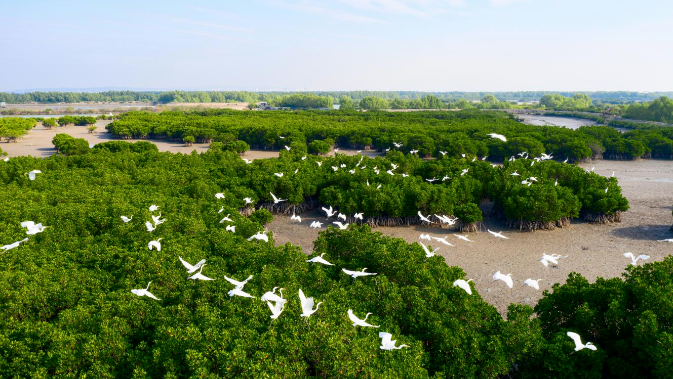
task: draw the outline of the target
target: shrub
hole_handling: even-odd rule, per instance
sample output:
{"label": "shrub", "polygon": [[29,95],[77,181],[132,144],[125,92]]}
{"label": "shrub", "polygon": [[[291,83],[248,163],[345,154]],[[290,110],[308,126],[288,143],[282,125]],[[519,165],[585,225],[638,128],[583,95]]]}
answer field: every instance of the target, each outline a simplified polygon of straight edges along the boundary
{"label": "shrub", "polygon": [[266,209],[262,208],[252,212],[248,218],[252,221],[262,225],[266,225],[267,224],[273,220],[273,215]]}

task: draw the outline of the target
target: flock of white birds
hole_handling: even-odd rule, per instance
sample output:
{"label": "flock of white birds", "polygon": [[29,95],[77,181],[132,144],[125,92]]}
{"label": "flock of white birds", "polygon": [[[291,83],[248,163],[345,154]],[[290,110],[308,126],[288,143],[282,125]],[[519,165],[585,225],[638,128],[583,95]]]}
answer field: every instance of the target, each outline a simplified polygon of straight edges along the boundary
{"label": "flock of white birds", "polygon": [[[276,319],[281,315],[288,300],[283,297],[281,287],[278,294],[274,293],[278,287],[274,287],[272,291],[264,293],[259,299],[266,302],[271,312],[271,318]],[[203,275],[202,271],[207,261],[203,259],[194,265],[179,257],[181,263],[187,271],[189,280],[211,281],[216,280]],[[298,293],[302,312],[300,316],[308,318],[317,311],[322,302],[315,304],[313,297],[306,297],[303,291],[299,288]],[[247,279],[240,281],[225,276],[224,278],[235,287],[227,293],[231,298],[235,296],[247,298],[256,298],[243,290],[244,286],[254,277],[250,275]],[[458,218],[436,214],[424,216],[419,209],[418,214],[421,221],[428,224],[438,223],[451,226],[455,224]],[[332,221],[333,224],[344,230],[348,228],[347,216],[330,207],[322,208],[328,220],[335,216],[343,221]],[[380,332],[381,344],[380,349],[387,350],[399,349],[409,346],[405,345],[397,346],[390,333]],[[23,221],[20,225],[26,229],[26,235],[33,235],[44,231],[47,227],[32,221]],[[350,308],[347,313],[348,318],[353,322],[353,326],[380,328],[365,322],[372,313],[367,313],[363,319],[358,318]],[[596,350],[595,346],[590,342],[583,344],[578,333],[566,332],[575,343],[575,350],[587,349]],[[559,265],[558,259],[567,258],[557,254],[544,254],[540,260],[545,267]],[[165,221],[159,212],[159,216],[151,215],[152,221],[146,221],[145,226],[148,232],[152,232]],[[357,271],[342,268],[342,272],[354,278],[377,275],[377,273],[366,272],[367,267]],[[514,283],[510,273],[506,275],[498,271],[493,276],[493,281],[503,281],[509,288],[513,288]],[[144,289],[132,289],[131,292],[138,296],[161,301],[149,291],[151,280]],[[472,295],[472,289],[469,283],[472,279],[465,280],[459,279],[454,282],[452,286],[462,288],[468,295]],[[436,241],[448,246],[455,246],[444,238],[436,237],[421,233],[420,240]],[[631,264],[636,265],[638,260],[646,260],[650,258],[647,254],[635,256],[630,251],[623,255],[631,260]],[[305,261],[330,266],[334,265],[325,259],[324,253]],[[522,283],[539,291],[540,279],[528,278]],[[148,250],[161,251],[161,237],[148,243]],[[433,257],[440,248],[432,249],[420,242],[422,248],[427,258]],[[254,239],[268,242],[267,232],[259,232],[248,238],[248,242]],[[24,239],[0,247],[4,251],[16,248],[29,238]],[[533,158],[531,165],[542,160],[552,159],[552,155],[544,154],[540,157]],[[37,174],[41,174],[41,170],[32,170],[26,174],[32,182]],[[492,132],[489,137],[507,142],[506,137]],[[496,238],[509,239],[501,233],[486,230]],[[538,179],[532,176],[524,180],[522,184],[530,185]],[[324,223],[314,220],[310,225],[311,228],[321,228]],[[472,242],[466,235],[452,234],[457,238],[466,242]],[[361,158],[354,169],[348,170],[352,175],[356,168],[365,169]],[[234,223],[228,213],[219,223]],[[392,164],[392,169],[385,172],[390,175],[396,175],[397,165]],[[235,225],[225,225],[225,230],[235,234]],[[302,223],[301,217],[293,213],[290,220]],[[270,193],[275,204],[286,201]],[[133,217],[120,216],[123,223],[132,222]],[[331,168],[335,172],[348,167],[342,164]],[[355,213],[352,218],[363,221],[363,213]],[[216,193],[215,199],[225,199],[224,193]],[[150,212],[158,211],[158,206],[152,204],[149,208]],[[253,200],[248,197],[244,199],[245,204],[252,204]],[[517,154],[524,158],[528,158],[528,152]],[[403,147],[402,143],[393,142],[396,148]],[[460,175],[464,176],[470,169],[463,169]],[[283,177],[285,173],[273,173],[278,177]],[[511,176],[521,176],[516,170]],[[440,179],[425,179],[431,183]],[[659,241],[673,242],[673,238]],[[374,171],[379,174],[379,168],[374,166]],[[451,179],[447,175],[441,181]],[[225,207],[222,207],[218,213],[222,213]],[[430,220],[434,216],[438,221]],[[285,146],[289,152],[291,147]],[[512,156],[509,161],[516,160]],[[402,177],[408,177],[403,172]],[[245,163],[252,163],[248,159]],[[320,166],[322,162],[315,162]],[[412,150],[412,154],[418,151]],[[444,156],[447,152],[441,152]]]}

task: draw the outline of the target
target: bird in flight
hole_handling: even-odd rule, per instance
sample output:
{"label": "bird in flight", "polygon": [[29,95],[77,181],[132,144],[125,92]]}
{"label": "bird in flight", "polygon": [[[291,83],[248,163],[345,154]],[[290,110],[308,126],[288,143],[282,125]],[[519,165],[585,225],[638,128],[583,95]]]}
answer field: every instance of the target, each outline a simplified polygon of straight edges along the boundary
{"label": "bird in flight", "polygon": [[258,232],[247,239],[250,241],[253,239],[260,240],[267,242],[268,242],[268,236],[264,233],[266,232]]}
{"label": "bird in flight", "polygon": [[124,223],[127,223],[131,221],[133,217],[132,215],[131,218],[129,218],[125,216],[120,216],[120,217]]}
{"label": "bird in flight", "polygon": [[405,344],[395,347],[396,340],[392,340],[392,335],[389,333],[385,332],[381,332],[380,331],[379,336],[382,340],[381,344],[380,349],[385,350],[387,350],[400,349],[404,347],[408,347],[409,346]]}
{"label": "bird in flight", "polygon": [[531,278],[529,278],[524,281],[524,284],[529,286],[537,290],[539,290],[539,281],[543,280],[541,279],[534,280]]}
{"label": "bird in flight", "polygon": [[22,242],[24,242],[28,241],[28,238],[24,238],[23,240],[18,241],[11,244],[5,245],[0,247],[3,251],[7,251],[14,248],[18,247]]}
{"label": "bird in flight", "polygon": [[220,199],[224,199],[225,197],[223,193],[216,193],[215,196],[215,198]]}
{"label": "bird in flight", "polygon": [[488,135],[492,138],[494,139],[498,139],[504,142],[507,142],[507,140],[505,136],[498,134],[494,133],[490,133],[486,135]]}
{"label": "bird in flight", "polygon": [[153,212],[158,210],[159,207],[156,205],[152,205],[149,207],[149,211]]}
{"label": "bird in flight", "polygon": [[417,213],[419,217],[422,222],[433,223],[435,222],[430,221],[427,217],[422,215],[421,211],[419,210]]}
{"label": "bird in flight", "polygon": [[301,223],[301,217],[294,214],[293,214],[290,219],[294,221],[299,221],[297,222]]}
{"label": "bird in flight", "polygon": [[339,227],[339,230],[346,230],[349,224],[348,223],[344,224],[341,222],[337,221],[332,223],[336,225]]}
{"label": "bird in flight", "polygon": [[438,252],[439,248],[433,249],[435,250],[430,251],[428,247],[423,244],[421,241],[420,243],[425,253],[426,258],[429,258],[434,256],[437,250]]}
{"label": "bird in flight", "polygon": [[274,204],[278,204],[280,202],[288,200],[286,199],[281,199],[277,198],[274,194],[270,192],[271,195],[273,199]]}
{"label": "bird in flight", "polygon": [[366,272],[364,271],[368,268],[363,268],[362,271],[353,271],[345,269],[342,269],[343,272],[355,279],[360,276],[364,276],[377,275],[377,273],[372,273]]}
{"label": "bird in flight", "polygon": [[505,239],[509,239],[509,238],[501,234],[501,232],[494,232],[487,229],[487,231],[491,234],[496,237]]}
{"label": "bird in flight", "polygon": [[432,239],[436,241],[444,244],[448,246],[455,246],[447,241],[446,238],[449,236],[446,236],[442,238],[436,237],[431,237]]}
{"label": "bird in flight", "polygon": [[148,291],[151,281],[150,281],[145,289],[132,289],[131,292],[140,297],[145,296],[149,297],[156,300],[161,300]]}
{"label": "bird in flight", "polygon": [[161,245],[160,240],[163,238],[159,238],[156,240],[150,241],[148,244],[148,248],[149,250],[153,250],[153,248],[156,248],[157,251],[161,251]]}
{"label": "bird in flight", "polygon": [[326,253],[323,253],[319,256],[317,256],[308,260],[305,262],[318,263],[326,265],[332,265],[334,264],[330,263],[323,258],[323,257],[325,254]]}
{"label": "bird in flight", "polygon": [[274,173],[274,175],[280,178],[281,178],[285,175],[282,173]]}
{"label": "bird in flight", "polygon": [[379,328],[381,326],[375,326],[368,323],[366,323],[366,318],[373,313],[367,313],[364,319],[360,319],[356,316],[354,314],[351,308],[348,311],[348,315],[349,319],[353,322],[353,326],[371,327],[375,328]]}
{"label": "bird in flight", "polygon": [[575,345],[575,351],[578,351],[586,348],[595,351],[597,350],[596,346],[594,346],[592,342],[588,342],[584,344],[581,342],[581,338],[580,337],[577,333],[571,332],[567,332],[567,336],[568,336],[574,341]]}
{"label": "bird in flight", "polygon": [[472,281],[472,279],[468,279],[467,281],[462,279],[457,279],[459,280],[454,281],[453,285],[454,287],[457,286],[461,288],[470,295],[472,295],[472,291],[470,286],[468,282]]}
{"label": "bird in flight", "polygon": [[35,235],[35,234],[43,232],[47,227],[48,226],[44,226],[40,223],[36,224],[32,221],[25,221],[20,223],[21,227],[25,228],[27,229],[26,234],[29,235]]}
{"label": "bird in flight", "polygon": [[454,234],[452,234],[456,237],[467,242],[473,242],[466,236],[460,235]]}
{"label": "bird in flight", "polygon": [[39,170],[33,170],[27,173],[29,178],[31,181],[35,180],[36,176],[36,174],[40,174],[43,173]]}
{"label": "bird in flight", "polygon": [[235,227],[237,226],[233,225],[228,225],[225,227],[225,231],[231,231],[229,232],[235,233]]}
{"label": "bird in flight", "polygon": [[650,258],[650,257],[651,256],[642,254],[636,257],[635,257],[633,253],[629,252],[628,252],[624,254],[624,257],[632,259],[631,260],[633,266],[637,265],[637,261],[640,260],[646,260]]}
{"label": "bird in flight", "polygon": [[326,217],[329,218],[333,216],[337,213],[335,210],[334,211],[331,205],[329,208],[329,209],[322,207],[322,210],[326,212]]}
{"label": "bird in flight", "polygon": [[205,265],[205,263],[199,267],[199,271],[195,274],[188,278],[188,279],[195,280],[208,280],[206,281],[216,280],[211,278],[210,278],[202,274],[202,270]]}
{"label": "bird in flight", "polygon": [[315,304],[315,309],[313,309],[314,305],[314,299],[311,297],[307,298],[300,288],[298,292],[299,295],[302,311],[301,317],[309,317],[318,310],[319,306],[323,302],[319,302],[316,306]]}
{"label": "bird in flight", "polygon": [[187,270],[190,274],[198,270],[205,264],[206,260],[204,259],[203,259],[194,265],[189,264],[188,262],[184,260],[179,256],[179,259],[183,265]]}
{"label": "bird in flight", "polygon": [[316,229],[322,227],[322,223],[318,221],[313,221],[310,225],[310,227]]}
{"label": "bird in flight", "polygon": [[510,274],[505,275],[500,272],[501,271],[497,271],[493,276],[493,280],[495,281],[497,280],[501,280],[506,283],[506,284],[509,288],[513,288],[513,282]]}

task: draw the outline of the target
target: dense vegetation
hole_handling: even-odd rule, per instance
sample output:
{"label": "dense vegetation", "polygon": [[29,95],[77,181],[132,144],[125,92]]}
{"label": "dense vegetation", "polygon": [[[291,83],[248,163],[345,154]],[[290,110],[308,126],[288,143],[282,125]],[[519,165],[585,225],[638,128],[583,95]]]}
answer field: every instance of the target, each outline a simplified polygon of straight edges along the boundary
{"label": "dense vegetation", "polygon": [[[272,100],[287,95],[287,92],[210,91],[167,91],[163,92],[155,91],[140,92],[132,91],[105,91],[96,93],[86,92],[44,92],[12,93],[0,92],[0,101],[13,104],[34,102],[43,103],[107,102],[153,102],[160,103],[183,102],[197,103],[224,102],[248,102],[253,103]],[[390,100],[398,99],[405,100],[415,100],[431,95],[444,102],[463,100],[470,101],[482,100],[486,95],[491,95],[503,101],[536,101],[541,99],[544,95],[555,94],[566,97],[573,97],[575,93],[569,92],[522,91],[508,92],[427,92],[405,91],[315,91],[313,92],[299,92],[295,94],[309,94],[336,99],[346,97],[352,100],[359,100],[365,97],[374,97]],[[644,93],[619,91],[621,92],[581,92],[595,101],[607,103],[628,103],[638,101],[651,101],[660,96],[673,96],[672,92],[660,92]]]}
{"label": "dense vegetation", "polygon": [[37,124],[37,120],[30,118],[8,117],[6,118],[0,118],[0,142],[4,139],[8,141],[14,141],[23,136],[24,135]]}
{"label": "dense vegetation", "polygon": [[[128,112],[106,127],[120,138],[166,138],[182,141],[185,136],[192,135],[198,142],[242,140],[253,148],[280,149],[295,142],[305,146],[317,140],[333,143],[337,146],[361,149],[370,147],[381,151],[391,147],[393,142],[403,143],[403,152],[419,150],[419,155],[441,157],[441,150],[454,157],[468,154],[481,157],[488,156],[490,161],[502,161],[525,150],[535,157],[545,152],[553,154],[556,159],[582,160],[587,158],[630,159],[649,156],[670,159],[671,155],[666,153],[666,146],[673,144],[673,129],[660,128],[643,133],[620,133],[607,126],[583,127],[576,131],[559,127],[522,125],[503,112],[472,111],[450,112],[399,112],[309,111],[245,112],[225,110],[209,110],[205,111],[152,113],[148,112]],[[507,143],[488,137],[489,132],[503,134],[509,139]]]}
{"label": "dense vegetation", "polygon": [[635,103],[630,105],[624,113],[623,117],[628,118],[668,123],[673,123],[673,100],[664,96],[647,103]]}
{"label": "dense vegetation", "polygon": [[[537,319],[529,306],[511,305],[506,321],[474,291],[472,296],[451,284],[466,275],[459,267],[449,267],[441,257],[425,258],[420,246],[371,232],[367,226],[324,230],[314,245],[314,254],[323,254],[334,266],[311,265],[298,247],[270,243],[245,239],[261,230],[271,215],[262,210],[245,217],[238,213],[246,196],[259,196],[248,183],[272,182],[267,186],[292,197],[291,186],[310,186],[315,164],[315,156],[303,161],[290,151],[278,159],[260,160],[246,166],[235,153],[214,150],[201,155],[159,153],[151,143],[104,142],[81,154],[46,158],[19,157],[0,163],[0,181],[4,189],[0,204],[0,244],[12,243],[27,236],[18,223],[31,219],[48,227],[16,248],[0,253],[0,377],[94,377],[98,378],[257,377],[287,378],[324,377],[491,378],[507,374],[517,377],[599,377],[605,372],[626,378],[635,373],[666,378],[671,358],[670,322],[673,259],[630,270],[625,281],[613,279],[590,284],[574,275],[566,286],[558,286],[536,306]],[[390,156],[407,170],[434,175],[433,168],[451,167],[449,157],[440,162],[425,162],[396,153]],[[267,306],[257,298],[277,285],[283,287],[287,305],[278,320],[272,320]],[[178,257],[192,263],[207,259],[203,274],[217,280],[191,282]],[[297,294],[299,289],[323,304],[309,319],[301,318]],[[232,286],[222,279],[224,275],[240,280],[254,275],[244,290],[258,299],[226,296]],[[537,170],[540,177],[563,166],[549,161],[528,165],[518,160],[504,169]],[[571,330],[596,343],[599,351],[576,351],[564,331]],[[378,331],[387,331],[408,348],[391,351],[379,350]],[[354,328],[345,314],[351,308],[359,316],[372,311],[369,321],[381,329]],[[299,167],[303,180],[268,180],[274,169]],[[150,233],[145,230],[150,204],[156,204],[166,222]],[[485,162],[459,162],[477,176],[493,174]],[[359,269],[365,267],[379,275],[352,280],[340,268]],[[130,289],[145,288],[151,280],[150,290],[160,301],[134,295]],[[232,217],[236,232],[225,231],[219,208]],[[568,185],[580,174],[570,165],[565,165]],[[147,250],[147,242],[161,238],[162,251]],[[341,156],[325,160],[323,167],[353,158]],[[479,190],[474,177],[463,185],[466,189]],[[26,171],[41,170],[34,182],[26,178]],[[380,160],[363,160],[368,166],[390,163]],[[225,199],[215,199],[215,192],[224,192]],[[119,216],[134,217],[124,224]]]}

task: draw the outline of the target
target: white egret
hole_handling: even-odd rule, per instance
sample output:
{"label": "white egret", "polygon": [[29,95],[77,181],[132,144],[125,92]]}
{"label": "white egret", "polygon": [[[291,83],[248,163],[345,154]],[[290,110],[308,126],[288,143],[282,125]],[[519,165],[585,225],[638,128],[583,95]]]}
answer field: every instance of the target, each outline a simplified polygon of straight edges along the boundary
{"label": "white egret", "polygon": [[294,214],[289,218],[293,221],[299,221],[297,222],[301,223],[301,217]]}
{"label": "white egret", "polygon": [[284,175],[284,173],[274,173],[274,175],[280,178],[282,178]]}
{"label": "white egret", "polygon": [[209,281],[212,280],[216,280],[211,278],[210,278],[202,274],[202,269],[204,268],[205,264],[205,263],[199,267],[199,271],[195,274],[188,278],[188,279],[195,280],[205,280]]}
{"label": "white egret", "polygon": [[315,309],[313,309],[314,303],[314,299],[311,297],[307,298],[300,288],[298,292],[300,300],[302,311],[301,317],[309,317],[318,310],[319,305],[323,302],[319,302],[316,306],[315,304]]}
{"label": "white egret", "polygon": [[18,241],[11,244],[5,245],[0,247],[1,250],[7,251],[14,248],[18,247],[22,242],[24,242],[28,241],[28,238],[24,238],[23,240]]}
{"label": "white egret", "polygon": [[352,169],[348,171],[350,174],[354,174],[355,173],[355,169]]}
{"label": "white egret", "polygon": [[438,252],[439,248],[437,248],[431,251],[428,248],[428,247],[421,242],[419,242],[423,249],[425,253],[426,258],[429,258],[434,256],[437,250]]}
{"label": "white egret", "polygon": [[292,150],[291,149],[289,146],[285,145],[284,148],[288,151]]}
{"label": "white egret", "polygon": [[322,162],[320,161],[316,161],[317,164],[320,168],[322,164]]}
{"label": "white egret", "polygon": [[334,265],[326,260],[322,257],[326,254],[324,253],[323,253],[319,256],[317,256],[308,260],[305,261],[307,262],[324,264],[325,265]]}
{"label": "white egret", "polygon": [[308,157],[306,155],[301,158],[302,161],[306,159]]}
{"label": "white egret", "polygon": [[467,242],[473,242],[466,236],[460,235],[454,234],[452,234],[456,237]]}
{"label": "white egret", "polygon": [[282,292],[283,288],[280,288],[279,292],[280,296],[275,294],[275,290],[279,288],[280,287],[274,287],[271,292],[268,292],[264,293],[260,299],[261,301],[278,302],[287,302],[287,299],[282,298]]}
{"label": "white egret", "polygon": [[194,265],[189,264],[188,262],[184,260],[179,256],[180,261],[187,270],[189,274],[190,274],[198,270],[205,264],[206,260],[204,259],[203,259]]}
{"label": "white egret", "polygon": [[376,189],[380,189],[382,185],[380,183],[376,188]]}
{"label": "white egret", "polygon": [[567,158],[562,162],[564,163],[568,163],[568,158]]}
{"label": "white egret", "polygon": [[215,198],[220,199],[224,199],[225,197],[223,193],[216,193],[215,196]]}
{"label": "white egret", "polygon": [[246,279],[242,281],[238,281],[234,279],[230,278],[225,275],[224,278],[226,280],[237,288],[242,289],[247,283],[247,282],[253,278],[253,275],[251,275]]}
{"label": "white egret", "polygon": [[363,219],[363,213],[355,213],[353,217],[355,218],[353,219],[358,219],[362,221]]}
{"label": "white egret", "polygon": [[339,213],[337,216],[338,219],[343,219],[341,220],[345,221],[347,220],[347,216],[345,214]]}
{"label": "white egret", "polygon": [[225,231],[231,231],[229,232],[235,233],[235,227],[237,226],[233,225],[228,225],[225,227]]}
{"label": "white egret", "polygon": [[507,140],[505,136],[498,134],[494,133],[490,133],[486,135],[488,135],[492,138],[494,139],[498,139],[504,142],[507,142]]}
{"label": "white egret", "polygon": [[540,290],[538,282],[542,280],[542,279],[533,280],[532,278],[529,278],[524,281],[524,284],[529,286],[537,290]]}
{"label": "white egret", "polygon": [[365,319],[360,319],[356,316],[354,314],[351,308],[348,311],[348,315],[349,319],[353,322],[353,326],[371,327],[375,328],[379,328],[381,326],[375,326],[368,323],[366,323],[366,318],[367,320],[368,316],[372,314],[371,312],[366,314]]}
{"label": "white egret", "polygon": [[657,240],[660,242],[673,242],[673,238],[669,239],[667,239]]}
{"label": "white egret", "polygon": [[433,223],[435,222],[430,221],[427,217],[422,215],[421,211],[419,210],[417,213],[419,217],[422,222]]}
{"label": "white egret", "polygon": [[427,182],[432,183],[434,183],[432,182],[439,180],[435,177],[434,177],[430,179],[425,179]]}
{"label": "white egret", "polygon": [[443,151],[440,150],[441,151],[439,151],[441,155],[442,153],[442,156],[444,156],[449,152]]}
{"label": "white egret", "polygon": [[272,196],[274,204],[279,204],[277,203],[285,201],[288,199],[281,199],[277,198],[274,194],[270,192],[271,197]]}
{"label": "white egret", "polygon": [[372,273],[366,272],[364,271],[368,268],[363,268],[362,271],[353,271],[345,269],[342,269],[343,272],[355,279],[360,276],[366,276],[377,275],[377,273]]}
{"label": "white egret", "polygon": [[36,224],[32,221],[25,221],[20,223],[21,227],[23,227],[27,229],[26,234],[29,235],[35,235],[35,234],[43,232],[47,227],[48,226],[44,226],[40,223]]}
{"label": "white egret", "polygon": [[153,212],[158,210],[159,207],[156,205],[152,205],[149,207],[149,211]]}
{"label": "white egret", "polygon": [[448,180],[452,178],[450,177],[445,175],[441,180],[442,182]]}
{"label": "white egret", "polygon": [[246,205],[248,204],[252,204],[253,202],[251,198],[249,197],[247,197],[242,200],[244,201]]}
{"label": "white egret", "polygon": [[434,216],[438,218],[441,222],[446,224],[449,225],[454,225],[458,218],[452,218],[448,216],[444,215],[439,216],[441,215],[434,214]]}
{"label": "white egret", "polygon": [[329,218],[333,216],[337,213],[335,210],[334,211],[331,205],[329,208],[329,209],[322,207],[322,210],[326,212],[326,217]]}
{"label": "white egret", "polygon": [[428,234],[420,234],[419,239],[424,240],[432,241],[432,237]]}
{"label": "white egret", "polygon": [[393,145],[397,148],[399,148],[404,145],[401,143],[393,142]]}
{"label": "white egret", "polygon": [[392,176],[396,175],[391,171],[393,170],[388,170],[385,172]]}
{"label": "white egret", "polygon": [[413,149],[411,151],[410,149],[410,154],[415,154],[419,152],[419,150]]}
{"label": "white egret", "polygon": [[632,259],[631,260],[633,266],[637,265],[637,261],[640,260],[646,260],[650,258],[650,257],[651,256],[642,254],[636,257],[635,257],[633,253],[629,252],[628,252],[624,254],[624,257]]}
{"label": "white egret", "polygon": [[562,256],[558,254],[553,254],[549,255],[543,253],[543,255],[540,261],[546,268],[551,262],[554,266],[558,265],[558,259],[568,257],[566,256]]}
{"label": "white egret", "polygon": [[294,172],[294,174],[297,174],[298,172],[298,167]]}
{"label": "white egret", "polygon": [[332,168],[334,172],[338,171],[339,167],[337,166],[331,166],[331,168]]}
{"label": "white egret", "polygon": [[225,207],[223,205],[218,212],[218,214],[222,213],[224,211]]}
{"label": "white egret", "polygon": [[165,219],[161,219],[161,213],[157,216],[152,215],[151,218],[152,218],[155,225],[156,226],[161,224],[165,222],[167,220]]}
{"label": "white egret", "polygon": [[310,225],[310,227],[315,229],[318,228],[322,227],[322,223],[318,221],[313,221]]}
{"label": "white egret", "polygon": [[494,281],[499,280],[501,280],[506,283],[509,288],[513,288],[513,282],[510,274],[505,275],[503,274],[499,271],[498,271],[493,275],[493,279]]}
{"label": "white egret", "polygon": [[404,347],[408,347],[409,346],[405,344],[395,347],[396,340],[392,340],[392,335],[389,333],[385,332],[381,332],[380,331],[379,336],[382,340],[381,344],[380,349],[387,350],[389,350],[400,349]]}
{"label": "white egret", "polygon": [[344,224],[338,221],[336,222],[334,222],[332,223],[338,226],[340,230],[346,230],[349,224],[348,223]]}
{"label": "white egret", "polygon": [[148,232],[151,232],[155,230],[156,229],[154,225],[150,222],[149,221],[145,222],[145,224],[146,227]]}
{"label": "white egret", "polygon": [[408,177],[409,175],[405,173],[403,173],[400,175],[404,178]]}
{"label": "white egret", "polygon": [[558,180],[555,180],[555,184],[553,185],[558,186]]}
{"label": "white egret", "polygon": [[131,292],[138,296],[143,297],[141,296],[146,296],[156,300],[161,300],[148,291],[151,281],[150,281],[145,289],[132,289]]}
{"label": "white egret", "polygon": [[132,218],[129,218],[125,216],[120,216],[123,222],[126,223],[130,222],[132,220],[133,216],[130,217]]}
{"label": "white egret", "polygon": [[28,173],[29,178],[31,181],[35,180],[36,176],[36,174],[40,174],[43,173],[39,170],[33,170],[29,172]]}
{"label": "white egret", "polygon": [[575,351],[578,351],[586,348],[595,351],[597,350],[596,346],[594,346],[592,342],[587,342],[586,344],[582,344],[580,336],[576,333],[572,332],[567,332],[567,336],[571,338],[574,342],[575,344]]}
{"label": "white egret", "polygon": [[393,170],[397,169],[398,167],[398,165],[394,163],[391,163],[391,166]]}
{"label": "white egret", "polygon": [[251,164],[252,162],[251,160],[244,158],[241,159],[247,164]]}
{"label": "white egret", "polygon": [[227,292],[230,297],[237,296],[251,298],[255,298],[255,297],[245,292],[241,289],[237,287]]}
{"label": "white egret", "polygon": [[511,172],[510,176],[520,176],[520,174],[516,171],[512,173]]}
{"label": "white egret", "polygon": [[462,158],[465,158],[466,156],[467,155],[463,153],[461,154]]}
{"label": "white egret", "polygon": [[520,182],[522,183],[520,184],[524,185],[531,186],[532,184],[533,183],[527,180],[524,180]]}
{"label": "white egret", "polygon": [[258,232],[247,239],[250,241],[253,239],[260,240],[267,242],[268,242],[268,237],[265,233],[267,232]]}
{"label": "white egret", "polygon": [[153,248],[156,248],[157,251],[161,251],[161,245],[160,240],[163,238],[159,238],[156,240],[150,241],[148,244],[148,248],[149,250],[153,250]]}
{"label": "white egret", "polygon": [[229,216],[232,214],[227,214],[223,219],[218,222],[220,223],[224,223],[225,221],[229,222],[233,222],[233,221]]}
{"label": "white egret", "polygon": [[449,246],[455,246],[447,241],[446,238],[449,236],[446,236],[442,238],[436,237],[430,237],[434,240],[441,243],[446,245]]}
{"label": "white egret", "polygon": [[464,176],[469,170],[470,169],[463,169],[460,175],[460,176]]}
{"label": "white egret", "polygon": [[491,234],[496,237],[505,239],[509,239],[509,238],[501,234],[501,232],[494,232],[487,229],[487,231]]}
{"label": "white egret", "polygon": [[457,286],[461,288],[470,295],[472,295],[472,291],[470,286],[469,283],[473,279],[469,279],[466,281],[462,279],[457,279],[459,280],[454,281],[453,286],[455,287]]}
{"label": "white egret", "polygon": [[347,167],[346,164],[342,164],[344,163],[340,164],[340,168],[346,168]]}
{"label": "white egret", "polygon": [[269,318],[276,319],[279,317],[283,310],[285,305],[285,301],[281,301],[277,302],[273,305],[271,301],[267,301],[267,305],[268,305],[272,313],[271,317]]}

